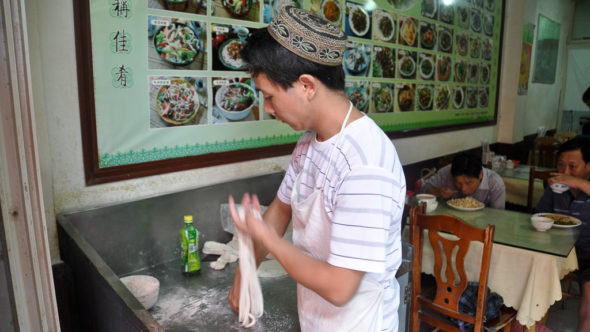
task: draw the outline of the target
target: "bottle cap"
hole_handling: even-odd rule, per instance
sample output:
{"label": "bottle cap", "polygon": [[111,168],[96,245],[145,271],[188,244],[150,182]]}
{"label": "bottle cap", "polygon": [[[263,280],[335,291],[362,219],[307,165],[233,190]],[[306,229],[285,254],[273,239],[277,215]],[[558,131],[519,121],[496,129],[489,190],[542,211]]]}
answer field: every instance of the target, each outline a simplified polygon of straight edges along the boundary
{"label": "bottle cap", "polygon": [[187,223],[192,223],[193,221],[193,216],[191,215],[185,215],[184,218],[184,222]]}

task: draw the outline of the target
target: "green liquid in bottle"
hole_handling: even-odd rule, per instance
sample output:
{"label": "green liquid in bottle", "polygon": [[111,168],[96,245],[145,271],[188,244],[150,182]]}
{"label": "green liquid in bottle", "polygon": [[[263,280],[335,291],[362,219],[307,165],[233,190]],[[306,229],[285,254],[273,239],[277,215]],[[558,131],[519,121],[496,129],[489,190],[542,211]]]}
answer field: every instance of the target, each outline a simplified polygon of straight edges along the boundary
{"label": "green liquid in bottle", "polygon": [[199,233],[193,225],[193,219],[192,215],[186,215],[184,218],[184,227],[180,231],[181,257],[181,266],[183,274],[192,275],[200,272],[200,259],[198,254],[199,240]]}

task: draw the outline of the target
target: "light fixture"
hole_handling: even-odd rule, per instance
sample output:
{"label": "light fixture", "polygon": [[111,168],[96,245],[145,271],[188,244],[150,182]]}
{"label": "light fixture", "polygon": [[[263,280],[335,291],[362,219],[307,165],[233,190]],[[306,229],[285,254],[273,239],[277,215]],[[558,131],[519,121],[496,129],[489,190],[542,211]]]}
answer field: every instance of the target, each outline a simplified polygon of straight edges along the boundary
{"label": "light fixture", "polygon": [[370,0],[363,6],[366,11],[370,12],[374,10],[377,6],[375,2],[372,0]]}

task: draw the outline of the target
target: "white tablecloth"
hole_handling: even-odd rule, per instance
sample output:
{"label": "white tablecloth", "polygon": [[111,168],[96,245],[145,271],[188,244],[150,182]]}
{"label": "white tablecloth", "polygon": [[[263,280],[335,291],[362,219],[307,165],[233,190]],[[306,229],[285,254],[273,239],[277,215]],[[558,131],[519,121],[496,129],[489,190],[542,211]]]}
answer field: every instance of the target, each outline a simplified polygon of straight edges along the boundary
{"label": "white tablecloth", "polygon": [[[524,180],[515,178],[506,177],[502,176],[502,179],[505,185],[506,193],[506,201],[511,203],[523,206],[527,206],[528,190],[528,180]],[[535,181],[533,191],[533,209],[541,198],[544,192],[543,183],[540,181]]]}
{"label": "white tablecloth", "polygon": [[[501,295],[504,300],[504,304],[517,310],[517,320],[523,325],[530,327],[542,318],[552,304],[562,298],[560,281],[568,272],[578,269],[577,258],[574,248],[566,258],[498,244],[493,244],[488,281],[488,287],[493,291]],[[469,281],[478,281],[481,262],[481,255],[483,244],[479,242],[472,242],[465,259],[465,268]],[[422,272],[432,275],[434,264],[432,247],[426,235],[423,246]]]}

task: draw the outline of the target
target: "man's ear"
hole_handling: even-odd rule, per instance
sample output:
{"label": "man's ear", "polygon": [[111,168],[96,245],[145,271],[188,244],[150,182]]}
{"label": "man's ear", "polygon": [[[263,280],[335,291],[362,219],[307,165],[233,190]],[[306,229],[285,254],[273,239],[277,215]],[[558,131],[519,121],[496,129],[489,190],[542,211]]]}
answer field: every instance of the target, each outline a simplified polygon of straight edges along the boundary
{"label": "man's ear", "polygon": [[314,97],[317,91],[318,85],[318,80],[314,76],[307,74],[302,74],[299,78],[299,82],[304,92],[306,97],[310,99]]}

